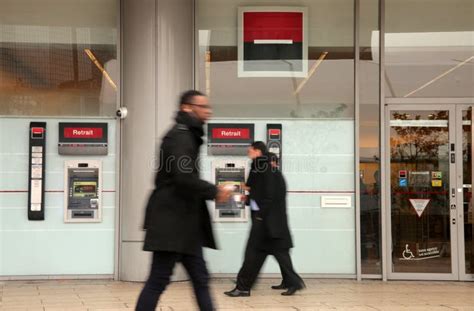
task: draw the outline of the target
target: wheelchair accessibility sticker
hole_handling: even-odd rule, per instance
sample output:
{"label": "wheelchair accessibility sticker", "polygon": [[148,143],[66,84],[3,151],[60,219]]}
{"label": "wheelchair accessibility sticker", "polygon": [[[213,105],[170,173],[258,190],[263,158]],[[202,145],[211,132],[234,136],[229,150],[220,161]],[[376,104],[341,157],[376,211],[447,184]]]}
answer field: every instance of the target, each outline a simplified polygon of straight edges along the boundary
{"label": "wheelchair accessibility sticker", "polygon": [[412,252],[409,248],[409,245],[407,244],[405,245],[405,249],[402,253],[403,259],[408,260],[413,259],[411,258],[415,258],[414,254]]}
{"label": "wheelchair accessibility sticker", "polygon": [[422,260],[440,257],[440,249],[437,247],[432,247],[428,248],[418,249],[417,254],[419,256],[415,256],[415,255],[410,249],[409,244],[405,244],[405,248],[402,252],[402,258],[399,259],[402,260]]}

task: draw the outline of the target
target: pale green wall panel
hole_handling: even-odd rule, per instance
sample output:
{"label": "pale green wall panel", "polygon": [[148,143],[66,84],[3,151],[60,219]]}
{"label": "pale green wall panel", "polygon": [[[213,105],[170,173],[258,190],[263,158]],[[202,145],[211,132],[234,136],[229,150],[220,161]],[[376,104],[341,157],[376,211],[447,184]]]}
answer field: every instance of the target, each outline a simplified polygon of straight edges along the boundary
{"label": "pale green wall panel", "polygon": [[[114,273],[114,257],[116,202],[115,198],[116,136],[116,124],[115,120],[93,119],[67,119],[45,118],[40,119],[14,118],[0,118],[0,265],[0,276],[45,275],[101,275]],[[63,223],[64,192],[64,161],[74,159],[101,159],[103,167],[103,189],[109,192],[102,193],[103,221],[99,223]],[[31,221],[27,220],[28,158],[28,134],[30,121],[47,121],[45,217],[45,221]],[[108,122],[109,152],[108,156],[59,156],[57,148],[59,122]]]}
{"label": "pale green wall panel", "polygon": [[[296,271],[302,273],[341,274],[355,274],[355,220],[354,197],[354,122],[350,120],[303,120],[273,119],[268,121],[247,119],[238,121],[232,120],[214,120],[215,123],[255,123],[255,139],[265,141],[266,123],[281,123],[283,128],[283,169],[289,192],[287,196],[289,221],[294,241],[295,247],[291,252]],[[205,252],[211,273],[237,273],[243,261],[244,251],[249,232],[250,223],[215,223],[215,231],[220,249],[216,251],[210,249]],[[322,195],[336,195],[351,196],[352,206],[348,208],[321,208],[321,199]],[[224,158],[207,155],[206,147],[201,150],[201,165],[203,177],[210,180],[212,161]],[[262,272],[268,273],[279,273],[279,268],[274,259],[268,258]],[[311,193],[297,193],[297,191],[311,191]],[[240,160],[247,157],[233,157]]]}

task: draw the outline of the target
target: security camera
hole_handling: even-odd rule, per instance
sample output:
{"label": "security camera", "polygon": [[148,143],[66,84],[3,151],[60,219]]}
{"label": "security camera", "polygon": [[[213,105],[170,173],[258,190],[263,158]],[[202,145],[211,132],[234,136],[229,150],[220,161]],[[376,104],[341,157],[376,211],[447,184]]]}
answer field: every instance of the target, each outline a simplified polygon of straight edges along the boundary
{"label": "security camera", "polygon": [[128,111],[126,107],[120,107],[116,112],[116,116],[121,119],[125,119],[127,117],[128,113]]}

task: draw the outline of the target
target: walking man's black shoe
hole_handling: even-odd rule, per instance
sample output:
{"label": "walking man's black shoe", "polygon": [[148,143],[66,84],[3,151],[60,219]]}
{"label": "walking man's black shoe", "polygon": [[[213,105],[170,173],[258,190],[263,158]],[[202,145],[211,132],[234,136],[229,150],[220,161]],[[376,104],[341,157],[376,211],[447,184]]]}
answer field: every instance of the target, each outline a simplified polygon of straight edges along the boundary
{"label": "walking man's black shoe", "polygon": [[301,288],[295,287],[292,287],[288,288],[286,292],[281,293],[281,295],[286,296],[290,296],[295,294],[296,292],[297,291],[303,289]]}
{"label": "walking man's black shoe", "polygon": [[230,291],[224,292],[224,294],[230,297],[249,297],[250,295],[250,290],[246,291],[243,291],[236,288],[234,288],[234,289]]}
{"label": "walking man's black shoe", "polygon": [[298,291],[303,289],[306,288],[306,287],[303,281],[300,282],[302,283],[298,286],[292,286],[287,288],[287,291],[286,291],[280,294],[284,296],[289,296],[293,295]]}
{"label": "walking man's black shoe", "polygon": [[271,286],[272,289],[277,290],[283,290],[287,289],[287,286],[283,283],[279,284],[281,285],[277,285]]}

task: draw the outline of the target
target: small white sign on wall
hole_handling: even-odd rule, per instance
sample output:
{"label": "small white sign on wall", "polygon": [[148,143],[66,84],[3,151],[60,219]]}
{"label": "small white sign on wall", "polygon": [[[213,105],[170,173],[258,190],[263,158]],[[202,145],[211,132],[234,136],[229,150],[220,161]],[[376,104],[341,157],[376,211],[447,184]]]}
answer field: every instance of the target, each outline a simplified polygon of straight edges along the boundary
{"label": "small white sign on wall", "polygon": [[325,208],[329,208],[333,207],[338,208],[351,208],[352,206],[352,197],[350,196],[321,196],[321,207]]}

